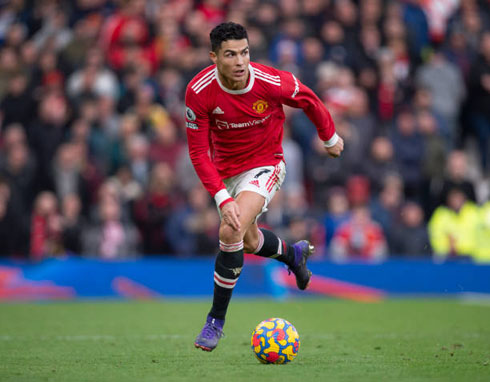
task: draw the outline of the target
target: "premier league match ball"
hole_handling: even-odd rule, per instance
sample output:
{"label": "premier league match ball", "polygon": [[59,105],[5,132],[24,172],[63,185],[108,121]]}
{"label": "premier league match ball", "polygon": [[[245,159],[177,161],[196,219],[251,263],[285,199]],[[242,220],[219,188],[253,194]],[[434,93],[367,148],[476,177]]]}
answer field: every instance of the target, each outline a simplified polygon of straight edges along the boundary
{"label": "premier league match ball", "polygon": [[286,364],[293,360],[297,355],[300,345],[299,335],[295,328],[291,323],[284,319],[278,318],[271,318],[260,322],[252,333],[251,344],[252,350],[259,361],[265,364]]}

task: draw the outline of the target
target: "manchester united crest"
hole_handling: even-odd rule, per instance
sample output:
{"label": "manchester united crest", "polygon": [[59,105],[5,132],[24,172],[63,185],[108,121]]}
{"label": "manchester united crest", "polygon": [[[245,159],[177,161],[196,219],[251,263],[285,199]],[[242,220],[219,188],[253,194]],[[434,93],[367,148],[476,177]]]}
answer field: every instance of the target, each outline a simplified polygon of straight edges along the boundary
{"label": "manchester united crest", "polygon": [[256,112],[260,114],[264,113],[267,109],[268,107],[268,103],[264,100],[258,100],[254,103],[253,104],[253,108]]}

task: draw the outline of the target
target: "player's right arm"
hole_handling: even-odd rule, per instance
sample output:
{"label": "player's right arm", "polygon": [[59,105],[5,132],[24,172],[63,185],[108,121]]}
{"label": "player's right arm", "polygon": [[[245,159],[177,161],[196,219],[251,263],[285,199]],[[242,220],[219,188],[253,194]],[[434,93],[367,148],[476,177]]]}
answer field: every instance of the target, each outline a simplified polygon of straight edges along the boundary
{"label": "player's right arm", "polygon": [[203,185],[214,199],[218,207],[222,212],[223,217],[229,220],[229,224],[233,226],[239,226],[238,218],[239,212],[236,211],[234,200],[229,194],[222,180],[210,158],[210,127],[209,114],[206,108],[205,97],[199,97],[189,86],[186,91],[186,95],[185,99],[186,105],[185,119],[190,158],[195,170]]}

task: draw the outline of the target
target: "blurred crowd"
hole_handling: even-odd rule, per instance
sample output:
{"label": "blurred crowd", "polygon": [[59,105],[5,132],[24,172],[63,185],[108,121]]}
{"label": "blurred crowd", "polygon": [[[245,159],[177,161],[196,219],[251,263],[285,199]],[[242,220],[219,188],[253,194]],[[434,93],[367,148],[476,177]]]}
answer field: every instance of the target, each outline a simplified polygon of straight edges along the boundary
{"label": "blurred crowd", "polygon": [[341,260],[356,258],[376,261],[392,255],[449,257],[469,256],[481,261],[490,261],[490,1],[486,0],[194,0],[7,0],[0,1],[0,255],[34,259],[71,254],[111,259],[139,255],[212,255],[217,249],[219,218],[213,201],[200,184],[188,157],[183,119],[185,86],[193,76],[209,64],[209,30],[221,21],[234,21],[247,26],[252,60],[292,72],[324,100],[346,145],[341,159],[327,159],[314,127],[302,112],[287,108],[284,145],[288,176],[259,224],[274,229],[287,240],[309,239],[317,246],[317,256]]}

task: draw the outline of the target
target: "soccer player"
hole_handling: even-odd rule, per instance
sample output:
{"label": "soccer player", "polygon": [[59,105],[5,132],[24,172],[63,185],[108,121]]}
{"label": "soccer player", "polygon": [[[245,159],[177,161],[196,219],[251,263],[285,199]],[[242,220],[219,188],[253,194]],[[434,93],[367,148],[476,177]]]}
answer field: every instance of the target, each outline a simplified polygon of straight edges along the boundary
{"label": "soccer player", "polygon": [[190,158],[201,181],[216,202],[221,218],[219,233],[219,252],[215,263],[213,304],[202,330],[195,340],[195,346],[206,351],[213,351],[222,335],[226,312],[235,286],[242,270],[244,251],[264,257],[273,258],[286,264],[295,276],[298,289],[307,289],[311,275],[305,263],[315,248],[307,241],[303,240],[291,245],[282,240],[272,232],[258,228],[257,220],[283,182],[286,173],[282,149],[283,125],[285,119],[282,104],[302,109],[315,125],[329,155],[337,158],[343,150],[343,139],[336,134],[332,118],[320,99],[292,74],[250,61],[247,31],[243,26],[232,22],[217,25],[210,33],[211,47],[210,57],[214,64],[203,70],[192,79],[186,90],[186,124]]}

